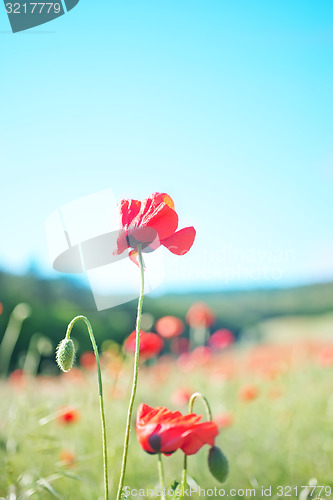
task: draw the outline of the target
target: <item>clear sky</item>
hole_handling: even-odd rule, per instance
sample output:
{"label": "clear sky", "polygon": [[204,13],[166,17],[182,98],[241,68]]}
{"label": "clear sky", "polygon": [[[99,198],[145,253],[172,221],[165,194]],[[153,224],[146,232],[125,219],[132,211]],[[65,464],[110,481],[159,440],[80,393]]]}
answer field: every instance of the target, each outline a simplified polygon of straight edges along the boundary
{"label": "clear sky", "polygon": [[4,6],[0,5],[0,201],[1,219],[0,268],[23,273],[33,257],[45,273],[52,273],[45,240],[44,222],[48,215],[65,203],[106,188],[112,188],[116,197],[144,198],[154,191],[168,192],[174,199],[180,216],[180,226],[195,225],[198,237],[191,252],[185,257],[166,256],[165,264],[170,271],[166,286],[172,290],[195,287],[268,286],[316,282],[333,279],[332,193],[333,189],[333,6],[332,0],[108,0],[81,0],[73,10],[55,21],[26,32],[11,34]]}

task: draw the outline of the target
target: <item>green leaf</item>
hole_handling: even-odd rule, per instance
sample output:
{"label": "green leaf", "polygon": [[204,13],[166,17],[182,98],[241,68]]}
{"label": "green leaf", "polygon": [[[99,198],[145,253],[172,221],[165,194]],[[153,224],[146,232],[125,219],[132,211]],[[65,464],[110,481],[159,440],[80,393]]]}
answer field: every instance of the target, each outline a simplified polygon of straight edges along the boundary
{"label": "green leaf", "polygon": [[37,481],[38,486],[44,488],[56,498],[61,498],[61,497],[54,489],[45,478],[42,478]]}
{"label": "green leaf", "polygon": [[83,481],[85,480],[81,477],[71,472],[63,470],[60,470],[59,473],[60,475],[79,481]]}

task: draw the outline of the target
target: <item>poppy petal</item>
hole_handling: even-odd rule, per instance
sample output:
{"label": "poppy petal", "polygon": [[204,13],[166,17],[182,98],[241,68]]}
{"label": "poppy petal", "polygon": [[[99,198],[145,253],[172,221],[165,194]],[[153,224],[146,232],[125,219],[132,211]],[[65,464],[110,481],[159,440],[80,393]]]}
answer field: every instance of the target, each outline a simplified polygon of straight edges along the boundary
{"label": "poppy petal", "polygon": [[[142,403],[138,406],[137,413],[137,423],[141,422],[141,421],[147,417],[148,419],[153,415],[158,412],[158,408],[153,408],[148,405],[144,403]],[[132,337],[134,332],[133,331],[130,337]]]}
{"label": "poppy petal", "polygon": [[219,431],[216,422],[209,422],[199,423],[201,416],[192,413],[184,416],[178,411],[174,412],[162,407],[153,408],[142,403],[138,408],[136,426],[137,435],[140,446],[147,452],[152,454],[161,453],[168,455],[174,452],[178,449],[182,449],[186,455],[190,455],[196,453],[203,445],[207,444],[214,445],[215,439]]}
{"label": "poppy petal", "polygon": [[176,230],[178,226],[178,216],[176,212],[168,205],[164,203],[160,203],[154,210],[155,211],[147,213],[142,219],[142,225],[155,229],[157,233],[160,240],[167,238],[173,234]]}
{"label": "poppy petal", "polygon": [[190,226],[192,227],[187,227],[180,230],[176,232],[167,238],[163,239],[164,240],[160,242],[173,253],[177,255],[183,255],[187,253],[190,249],[193,244],[196,234],[194,227]]}
{"label": "poppy petal", "polygon": [[153,193],[153,195],[150,195],[153,197],[154,201],[156,204],[161,203],[165,203],[171,208],[172,208],[174,211],[175,207],[174,203],[172,199],[168,194],[164,193]]}
{"label": "poppy petal", "polygon": [[137,259],[138,255],[138,250],[135,249],[129,252],[129,257],[132,261],[133,262],[139,267],[140,267],[139,263]]}
{"label": "poppy petal", "polygon": [[[164,347],[164,343],[162,339],[156,334],[151,332],[140,331],[140,342],[139,351],[141,360],[148,359],[157,356]],[[124,346],[125,350],[129,352],[135,352],[136,348],[136,333],[134,330],[126,340],[125,339]],[[151,415],[149,415],[149,420],[151,420]]]}
{"label": "poppy petal", "polygon": [[139,200],[125,199],[120,202],[119,206],[121,222],[122,227],[128,227],[140,211],[141,206],[141,202]]}
{"label": "poppy petal", "polygon": [[215,442],[215,438],[219,432],[216,422],[203,422],[205,423],[198,424],[190,429],[185,438],[182,446],[181,447],[182,451],[187,455],[191,455],[197,453],[203,445],[208,444],[213,446]]}
{"label": "poppy petal", "polygon": [[115,255],[119,255],[123,253],[129,246],[128,239],[125,231],[121,230],[117,239],[117,245],[116,250],[112,253]]}

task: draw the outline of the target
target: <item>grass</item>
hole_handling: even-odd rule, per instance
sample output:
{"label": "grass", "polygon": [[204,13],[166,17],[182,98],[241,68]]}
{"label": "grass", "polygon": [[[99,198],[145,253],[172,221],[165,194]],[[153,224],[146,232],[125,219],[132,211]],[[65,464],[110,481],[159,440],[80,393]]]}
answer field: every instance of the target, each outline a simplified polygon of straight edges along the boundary
{"label": "grass", "polygon": [[[174,390],[181,388],[202,392],[210,402],[214,416],[226,411],[233,415],[232,425],[221,429],[217,442],[229,459],[230,475],[226,485],[220,485],[210,475],[207,464],[208,446],[203,447],[198,454],[188,459],[190,477],[202,488],[224,488],[228,494],[231,489],[255,489],[255,497],[262,497],[261,487],[272,488],[271,498],[278,498],[278,486],[300,487],[307,484],[311,478],[317,478],[318,485],[333,486],[333,365],[321,362],[326,345],[299,343],[286,345],[260,346],[246,349],[236,348],[225,354],[195,361],[190,359],[174,360],[163,358],[153,366],[141,366],[135,409],[141,401],[153,406],[161,405],[187,413],[186,404],[174,403]],[[12,500],[30,498],[37,499],[62,498],[66,500],[86,499],[95,500],[103,498],[102,447],[96,374],[94,370],[81,370],[77,369],[59,377],[13,378],[0,383],[1,406],[0,415],[0,497]],[[103,368],[110,476],[110,499],[114,498],[119,477],[125,421],[131,380],[131,359],[122,364],[114,355],[104,355]],[[131,434],[129,458],[125,484],[134,489],[158,487],[157,458],[142,451],[137,442],[134,425]],[[181,478],[182,456],[181,451],[169,457],[163,457],[167,486]],[[76,407],[81,418],[71,424],[64,425],[56,416],[62,407]],[[204,414],[203,408],[196,401],[194,411]],[[246,496],[239,492],[234,498]],[[198,494],[193,494],[191,498],[200,498]],[[290,496],[296,497],[294,489]]]}

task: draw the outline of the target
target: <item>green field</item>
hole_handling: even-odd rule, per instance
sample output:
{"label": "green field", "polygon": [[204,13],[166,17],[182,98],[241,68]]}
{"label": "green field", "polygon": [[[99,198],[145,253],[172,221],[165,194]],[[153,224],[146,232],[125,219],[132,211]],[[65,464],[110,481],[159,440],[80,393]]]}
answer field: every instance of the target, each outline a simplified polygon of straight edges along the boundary
{"label": "green field", "polygon": [[[189,479],[193,498],[202,498],[203,492],[193,491],[201,486],[209,496],[289,498],[330,498],[333,485],[333,320],[332,283],[291,289],[172,295],[153,298],[145,297],[144,309],[147,328],[153,331],[158,317],[172,314],[185,321],[186,312],[193,302],[200,300],[209,305],[216,318],[209,333],[221,328],[230,328],[238,342],[221,352],[170,355],[170,343],[166,340],[162,356],[140,364],[138,389],[134,409],[142,402],[188,413],[187,403],[188,395],[198,391],[207,396],[221,431],[216,441],[230,460],[230,476],[223,486],[211,476],[207,464],[208,444],[188,459]],[[86,314],[92,323],[102,359],[108,446],[110,499],[115,499],[120,470],[127,409],[132,380],[133,354],[123,355],[122,343],[135,326],[136,301],[107,311],[96,312],[90,291],[64,280],[43,280],[31,275],[20,277],[0,273],[2,313],[0,317],[0,351],[2,358],[0,388],[0,498],[8,500],[61,498],[65,500],[103,500],[103,477],[102,446],[96,366],[80,365],[81,355],[92,348],[84,325],[79,324],[72,333],[77,349],[77,364],[68,374],[61,374],[55,363],[55,347],[64,336],[68,322],[78,314]],[[137,443],[134,415],[125,483],[134,493],[128,498],[136,498],[135,490],[158,487],[157,457],[144,452]],[[178,451],[171,456],[163,458],[167,487],[181,480],[183,453]],[[66,424],[60,416],[69,407],[76,418]],[[29,314],[22,321],[20,308],[16,309],[19,302],[28,304]],[[200,401],[195,401],[194,412],[205,415]],[[309,483],[317,485],[311,492],[301,488]],[[189,327],[185,324],[184,338],[190,337]],[[13,332],[19,335],[10,347]]]}
{"label": "green field", "polygon": [[[317,480],[318,488],[314,496],[319,493],[319,486],[333,486],[333,441],[332,424],[333,414],[332,383],[333,367],[326,360],[329,347],[325,344],[297,342],[289,345],[262,345],[249,349],[238,347],[207,361],[185,364],[166,358],[149,367],[141,367],[136,407],[141,401],[153,406],[161,405],[187,413],[186,404],[176,404],[173,395],[176,387],[204,393],[210,401],[214,416],[228,411],[234,419],[229,426],[221,429],[217,441],[229,458],[231,475],[223,487],[211,477],[207,465],[208,446],[203,447],[197,455],[189,457],[189,474],[200,488],[224,488],[227,494],[231,489],[248,490],[247,496],[262,497],[261,488],[272,488],[272,497],[278,498],[279,486],[293,488],[290,494],[295,498],[312,477]],[[1,460],[0,492],[4,498],[31,498],[96,499],[103,498],[103,487],[100,420],[98,409],[97,383],[95,370],[75,370],[59,377],[17,378],[13,376],[0,386],[1,408],[0,420]],[[111,498],[115,498],[115,492],[120,468],[123,436],[131,376],[131,359],[122,364],[117,356],[106,353],[103,358],[103,371],[107,421]],[[153,488],[158,485],[157,459],[140,449],[133,429],[125,484],[133,488]],[[169,486],[181,476],[182,454],[179,450],[173,456],[164,458],[165,473]],[[65,406],[75,407],[80,418],[66,426],[55,415]],[[241,398],[241,390],[250,385],[258,392],[253,399]],[[71,464],[62,460],[64,451],[72,454]],[[331,496],[327,488],[321,492],[322,499]],[[204,412],[199,401],[194,410],[198,413]],[[247,495],[241,490],[236,499]],[[200,498],[199,494],[192,493],[192,498]]]}

